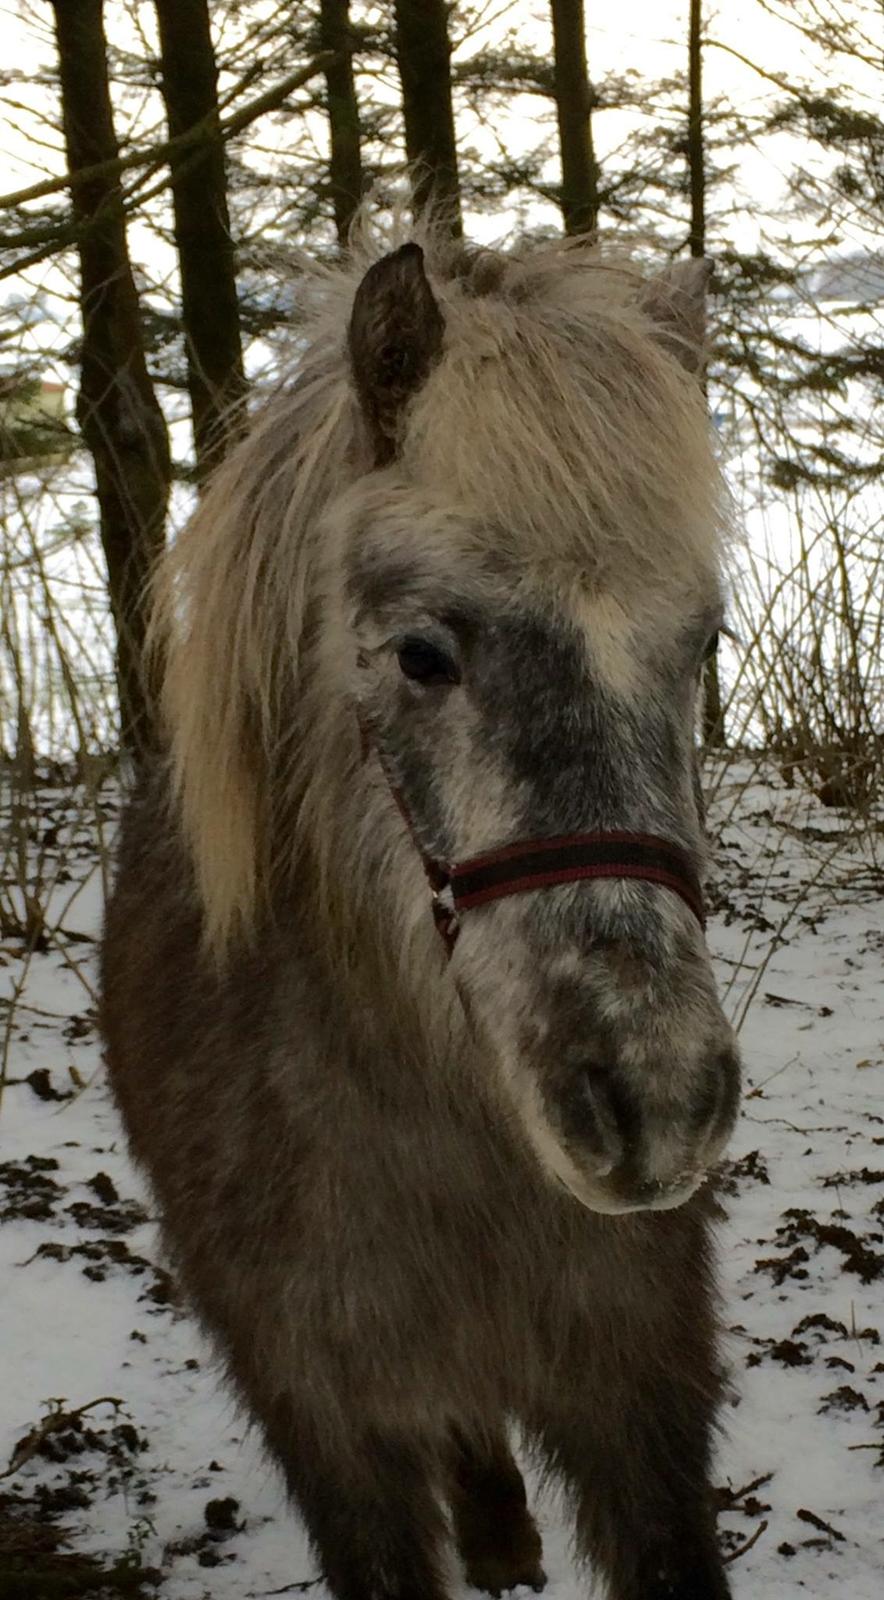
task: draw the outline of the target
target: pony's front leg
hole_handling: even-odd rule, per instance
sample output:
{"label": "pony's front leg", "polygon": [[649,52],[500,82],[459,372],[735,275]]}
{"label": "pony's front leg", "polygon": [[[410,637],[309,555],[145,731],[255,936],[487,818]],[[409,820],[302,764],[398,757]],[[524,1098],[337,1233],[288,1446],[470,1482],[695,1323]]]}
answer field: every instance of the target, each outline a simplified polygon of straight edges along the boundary
{"label": "pony's front leg", "polygon": [[320,1418],[313,1427],[294,1417],[283,1404],[265,1424],[267,1440],[283,1468],[291,1496],[303,1518],[321,1572],[335,1600],[447,1600],[440,1556],[447,1530],[432,1477],[431,1452],[424,1453],[415,1442],[390,1434],[361,1432],[355,1422],[352,1437],[334,1449]]}
{"label": "pony's front leg", "polygon": [[540,1534],[528,1509],[524,1481],[511,1453],[502,1424],[474,1440],[457,1431],[453,1437],[449,1497],[456,1541],[469,1586],[497,1596],[518,1586],[528,1586],[538,1594],[545,1585]]}
{"label": "pony's front leg", "polygon": [[593,1278],[593,1296],[567,1329],[533,1432],[545,1460],[565,1481],[576,1507],[578,1550],[607,1580],[610,1600],[727,1600],[730,1589],[718,1547],[709,1472],[712,1439],[722,1385],[706,1223],[700,1204],[611,1226],[608,1271]]}
{"label": "pony's front leg", "polygon": [[539,1433],[538,1443],[547,1462],[565,1482],[575,1511],[578,1553],[607,1581],[609,1600],[729,1600],[731,1593],[719,1553],[707,1473],[708,1436],[712,1417],[698,1412],[697,1399],[661,1377],[655,1385],[646,1372],[631,1394],[618,1384],[609,1396],[596,1393],[587,1398],[587,1408],[565,1417],[553,1415]]}

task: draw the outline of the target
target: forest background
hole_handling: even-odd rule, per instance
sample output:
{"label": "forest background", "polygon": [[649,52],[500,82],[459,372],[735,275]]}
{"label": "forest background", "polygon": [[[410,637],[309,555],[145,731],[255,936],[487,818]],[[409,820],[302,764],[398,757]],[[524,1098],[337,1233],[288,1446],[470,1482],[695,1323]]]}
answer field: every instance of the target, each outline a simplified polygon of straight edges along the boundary
{"label": "forest background", "polygon": [[[711,258],[709,403],[734,494],[737,537],[730,566],[730,629],[704,683],[701,724],[708,749],[758,747],[777,756],[789,781],[805,781],[824,802],[868,817],[880,792],[884,706],[882,659],[884,391],[884,7],[879,0],[733,0],[723,5],[511,0],[281,3],[269,0],[6,0],[0,85],[7,192],[0,199],[0,750],[15,809],[46,765],[94,788],[114,769],[121,748],[137,753],[153,740],[151,689],[141,669],[145,579],[159,549],[186,517],[205,477],[253,404],[297,365],[302,258],[335,259],[366,192],[379,212],[401,201],[406,161],[419,173],[416,204],[433,194],[446,205],[451,228],[482,244],[582,232],[627,239],[656,261],[689,252]],[[39,930],[39,894],[24,882],[1,891],[4,918]]]}

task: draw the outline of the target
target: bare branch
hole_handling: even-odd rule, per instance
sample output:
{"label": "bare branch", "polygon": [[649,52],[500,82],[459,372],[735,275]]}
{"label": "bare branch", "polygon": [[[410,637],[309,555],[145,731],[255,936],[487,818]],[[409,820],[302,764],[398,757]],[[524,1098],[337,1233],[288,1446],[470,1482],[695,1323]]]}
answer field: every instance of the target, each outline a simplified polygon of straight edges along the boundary
{"label": "bare branch", "polygon": [[[209,139],[217,138],[219,128],[212,113],[178,136],[146,149],[140,149],[106,162],[97,163],[77,174],[79,180],[109,179],[134,168],[165,162],[169,156],[182,154],[187,149]],[[220,122],[221,137],[225,140],[235,137],[259,118],[280,107],[291,93],[328,68],[334,57],[333,53],[325,51],[318,54],[305,66],[289,74],[278,83]],[[10,209],[70,188],[71,176],[67,171],[63,176],[44,180],[36,185],[0,196],[0,210]],[[246,77],[254,78],[254,69]]]}

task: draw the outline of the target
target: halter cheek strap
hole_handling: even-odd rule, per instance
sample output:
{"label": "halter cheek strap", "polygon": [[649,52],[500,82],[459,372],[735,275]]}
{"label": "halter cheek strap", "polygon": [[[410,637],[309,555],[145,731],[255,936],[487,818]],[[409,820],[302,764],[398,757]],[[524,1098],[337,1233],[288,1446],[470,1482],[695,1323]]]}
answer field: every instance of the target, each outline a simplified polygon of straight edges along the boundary
{"label": "halter cheek strap", "polygon": [[702,888],[690,858],[680,846],[654,835],[617,831],[589,832],[518,842],[449,866],[428,855],[421,847],[403,797],[379,749],[363,730],[363,754],[374,748],[400,813],[421,859],[431,891],[434,921],[450,955],[455,948],[462,913],[502,898],[550,886],[598,879],[631,879],[654,883],[678,895],[705,928]]}

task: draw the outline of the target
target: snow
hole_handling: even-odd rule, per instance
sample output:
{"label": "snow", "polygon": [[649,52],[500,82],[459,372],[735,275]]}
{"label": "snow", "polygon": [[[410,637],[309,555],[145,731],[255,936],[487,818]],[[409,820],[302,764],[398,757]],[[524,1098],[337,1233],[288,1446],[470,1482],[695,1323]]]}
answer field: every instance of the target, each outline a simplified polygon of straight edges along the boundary
{"label": "snow", "polygon": [[[880,1600],[884,1562],[884,1016],[881,824],[859,827],[745,760],[720,767],[711,817],[716,861],[709,936],[728,1012],[739,1021],[747,1071],[743,1112],[724,1173],[729,1217],[721,1232],[721,1272],[731,1391],[715,1475],[722,1504],[720,1527],[737,1600],[809,1596]],[[7,918],[0,941],[0,1046],[5,1067],[0,1125],[0,1576],[13,1520],[29,1537],[34,1572],[61,1538],[54,1559],[94,1558],[94,1594],[121,1595],[153,1571],[160,1600],[229,1600],[293,1592],[317,1576],[305,1537],[260,1446],[214,1376],[212,1358],[193,1322],[170,1296],[143,1190],[129,1163],[103,1077],[94,1025],[94,961],[102,882],[85,798],[45,786],[31,824],[31,851],[40,854],[50,917],[63,920],[29,959]],[[570,1562],[568,1525],[555,1498],[539,1506],[551,1600],[574,1600],[586,1590]],[[80,1415],[45,1433],[35,1454],[33,1430],[59,1410]],[[7,883],[0,906],[16,900]]]}

